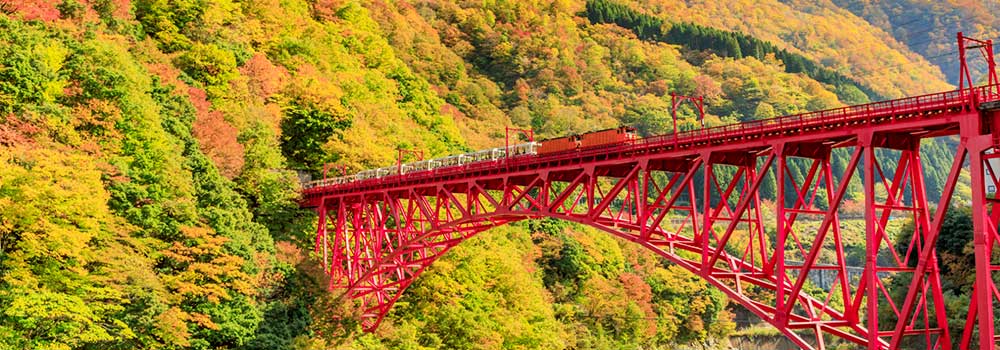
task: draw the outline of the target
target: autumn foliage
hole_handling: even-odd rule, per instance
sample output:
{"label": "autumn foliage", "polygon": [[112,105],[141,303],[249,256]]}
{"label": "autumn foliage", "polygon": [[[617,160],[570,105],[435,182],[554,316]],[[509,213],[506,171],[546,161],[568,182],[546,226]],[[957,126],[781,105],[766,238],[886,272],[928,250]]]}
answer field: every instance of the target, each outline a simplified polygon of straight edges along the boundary
{"label": "autumn foliage", "polygon": [[[911,16],[939,28],[951,26],[972,11],[977,33],[994,34],[979,4],[886,0],[844,9],[845,0],[812,4],[807,11],[788,1],[593,0],[588,3],[615,3],[599,15],[583,1],[129,0],[0,0],[0,349],[622,349],[723,348],[734,331],[732,302],[701,278],[643,248],[591,228],[553,220],[534,220],[485,232],[448,252],[408,288],[376,334],[363,334],[349,316],[361,311],[329,292],[319,254],[313,254],[316,216],[298,208],[299,174],[318,176],[325,163],[342,164],[352,171],[394,164],[398,148],[419,149],[432,158],[502,145],[505,127],[532,128],[538,139],[628,124],[646,135],[674,132],[669,93],[705,96],[707,127],[839,106],[879,96],[895,96],[949,88],[943,74],[918,53],[947,53],[952,44],[941,34],[912,34],[932,41],[910,53],[910,28],[899,20]],[[958,271],[966,246],[964,218],[948,222],[958,234],[947,236],[943,265]],[[958,139],[921,145],[924,164],[947,162]],[[841,208],[846,232],[863,206],[854,190]],[[702,127],[689,104],[677,111],[680,131]],[[926,166],[928,193],[941,183],[947,168]],[[764,200],[776,198],[776,183],[772,179],[760,187]],[[951,289],[957,301],[966,297],[960,276]],[[859,259],[862,242],[850,242],[849,259]],[[848,155],[833,155],[834,174],[841,170]],[[792,164],[787,171],[798,180],[807,170]]]}
{"label": "autumn foliage", "polygon": [[198,141],[202,151],[215,163],[224,176],[231,178],[239,174],[244,163],[243,158],[244,147],[238,142],[238,130],[225,120],[223,115],[220,111],[214,110],[206,99],[205,91],[191,86],[188,90],[188,95],[197,112],[197,117],[193,125],[193,134]]}
{"label": "autumn foliage", "polygon": [[20,15],[27,20],[41,20],[50,21],[60,18],[60,13],[57,6],[62,0],[27,0],[21,1],[1,0],[0,5],[9,8],[11,11]]}
{"label": "autumn foliage", "polygon": [[288,80],[288,73],[286,69],[280,66],[274,64],[262,53],[255,54],[240,67],[240,72],[248,78],[251,91],[254,95],[260,96],[266,99],[270,98],[281,91],[284,87]]}

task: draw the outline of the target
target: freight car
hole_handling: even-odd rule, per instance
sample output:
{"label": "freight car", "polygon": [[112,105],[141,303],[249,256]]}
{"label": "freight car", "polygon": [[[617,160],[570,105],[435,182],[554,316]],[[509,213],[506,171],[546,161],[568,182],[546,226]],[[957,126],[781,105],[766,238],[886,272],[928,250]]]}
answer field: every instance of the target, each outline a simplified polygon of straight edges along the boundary
{"label": "freight car", "polygon": [[581,135],[580,149],[616,144],[633,140],[635,140],[636,129],[632,127],[623,127],[596,131]]}
{"label": "freight car", "polygon": [[580,135],[571,135],[558,138],[543,140],[537,150],[537,154],[547,154],[579,149],[581,143],[580,139]]}
{"label": "freight car", "polygon": [[604,146],[617,144],[634,140],[636,137],[636,129],[632,127],[618,127],[620,128],[607,129],[581,134],[540,141],[541,145],[538,147],[537,154],[541,155],[560,152]]}

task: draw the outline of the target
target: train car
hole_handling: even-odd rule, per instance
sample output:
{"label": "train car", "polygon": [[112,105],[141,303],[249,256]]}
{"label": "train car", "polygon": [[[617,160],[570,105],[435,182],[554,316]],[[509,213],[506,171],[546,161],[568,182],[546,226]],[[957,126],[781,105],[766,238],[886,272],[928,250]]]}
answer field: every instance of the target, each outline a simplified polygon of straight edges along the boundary
{"label": "train car", "polygon": [[540,141],[541,143],[537,150],[537,154],[546,154],[588,148],[620,143],[630,141],[636,139],[636,129],[628,126],[591,132],[579,135],[574,135],[558,138]]}
{"label": "train car", "polygon": [[354,175],[318,181],[311,181],[306,183],[307,189],[311,186],[322,186],[388,177],[392,176],[433,170],[441,168],[459,166],[480,162],[497,161],[501,159],[531,155],[543,155],[621,143],[635,139],[635,128],[626,127],[602,130],[580,135],[573,135],[536,142],[531,142],[511,145],[446,157],[419,161],[362,171]]}
{"label": "train car", "polygon": [[541,145],[537,149],[537,153],[539,155],[579,149],[580,143],[580,136],[576,135],[568,136],[540,141]]}
{"label": "train car", "polygon": [[356,179],[360,180],[364,180],[374,178],[375,176],[375,171],[376,170],[373,169],[369,170],[365,170],[360,172],[355,175]]}
{"label": "train car", "polygon": [[588,148],[613,144],[634,140],[636,136],[636,128],[624,126],[618,128],[596,131],[580,135],[580,148]]}

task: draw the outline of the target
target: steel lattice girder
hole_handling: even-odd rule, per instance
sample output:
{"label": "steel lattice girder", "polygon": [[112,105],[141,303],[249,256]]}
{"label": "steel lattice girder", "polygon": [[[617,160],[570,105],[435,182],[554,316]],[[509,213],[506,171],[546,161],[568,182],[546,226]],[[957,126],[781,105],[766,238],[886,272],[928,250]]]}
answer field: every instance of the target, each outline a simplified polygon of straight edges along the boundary
{"label": "steel lattice girder", "polygon": [[[967,159],[971,165],[977,279],[959,348],[994,346],[992,300],[999,295],[992,277],[997,265],[992,258],[1000,214],[985,194],[985,183],[997,184],[985,152],[994,146],[991,133],[994,114],[977,112],[973,102],[928,98],[926,104],[896,106],[855,114],[856,119],[798,125],[797,133],[763,126],[758,133],[727,134],[727,142],[670,140],[591,152],[537,159],[512,161],[413,178],[402,177],[346,186],[313,189],[306,193],[306,206],[317,206],[320,216],[317,241],[330,275],[330,288],[359,303],[363,327],[373,330],[414,279],[441,255],[470,237],[496,226],[531,218],[550,217],[586,224],[643,246],[700,276],[805,349],[823,349],[831,336],[874,349],[925,348],[953,348],[934,249],[946,209],[930,213],[919,150],[921,139],[958,134],[962,139],[936,208],[947,208]],[[842,233],[838,214],[852,178],[863,185],[866,229],[863,233]],[[867,243],[861,279],[850,276],[844,249],[845,234],[863,235]],[[912,235],[893,237],[885,228],[894,216],[914,219]],[[769,176],[778,179],[777,201],[765,206],[759,198],[759,187]],[[848,149],[852,154],[842,174],[835,174],[829,160],[834,149]],[[833,274],[833,283],[825,288],[804,288],[811,274]],[[906,290],[886,285],[886,275],[913,275]],[[809,169],[805,178],[796,180],[788,169],[793,162]],[[805,216],[822,222],[814,231],[795,224]],[[881,164],[874,155],[878,151],[896,156],[895,164]],[[757,301],[747,288],[769,291],[773,298]],[[715,174],[722,167],[731,168],[732,178],[722,179]],[[765,219],[762,210],[773,211],[775,223]],[[879,313],[898,321],[885,324]],[[906,247],[907,254],[898,254],[895,247]],[[774,227],[773,239],[765,232]]]}

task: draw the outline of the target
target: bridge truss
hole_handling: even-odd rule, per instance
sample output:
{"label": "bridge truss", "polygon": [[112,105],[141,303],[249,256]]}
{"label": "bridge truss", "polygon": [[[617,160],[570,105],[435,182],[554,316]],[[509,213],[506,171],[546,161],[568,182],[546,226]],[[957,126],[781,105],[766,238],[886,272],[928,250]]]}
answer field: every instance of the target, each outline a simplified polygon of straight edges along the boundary
{"label": "bridge truss", "polygon": [[[834,337],[871,349],[980,349],[995,349],[994,302],[1000,295],[997,285],[1000,210],[994,210],[995,199],[987,194],[987,186],[1000,186],[1000,176],[991,163],[1000,135],[996,102],[1000,100],[1000,88],[993,75],[986,86],[641,139],[626,144],[540,156],[523,156],[309,189],[303,192],[303,206],[318,209],[319,221],[316,244],[330,276],[329,287],[358,304],[364,328],[374,329],[414,279],[447,251],[476,234],[514,221],[548,217],[586,224],[645,247],[702,278],[779,330],[802,349],[824,349]],[[967,313],[959,316],[945,304],[935,247],[947,211],[952,199],[964,172],[971,180],[975,265],[976,279]],[[920,152],[922,141],[940,136],[958,139],[954,157],[941,193],[928,195]],[[848,191],[862,191],[865,232],[846,232],[840,224]],[[849,275],[845,241],[865,239],[862,277]],[[899,234],[886,229],[890,220],[912,219],[912,231]],[[822,288],[807,283],[811,274],[835,275],[835,282]],[[761,201],[760,189],[767,181],[777,185],[775,202]],[[835,152],[848,155],[846,164],[831,164]],[[808,169],[804,177],[793,176],[791,168]]]}

